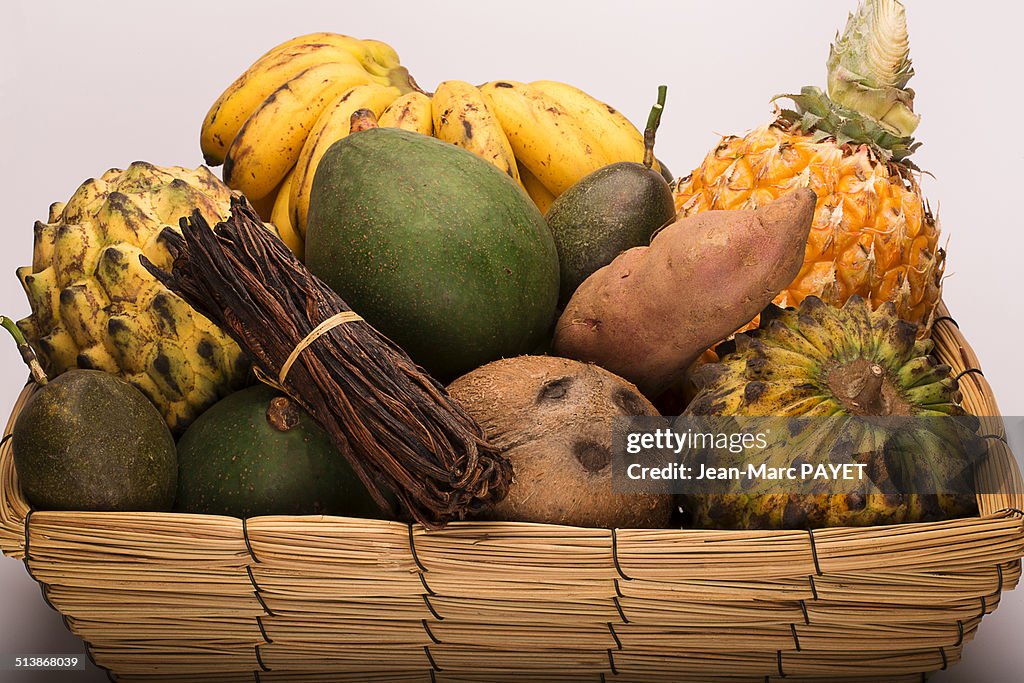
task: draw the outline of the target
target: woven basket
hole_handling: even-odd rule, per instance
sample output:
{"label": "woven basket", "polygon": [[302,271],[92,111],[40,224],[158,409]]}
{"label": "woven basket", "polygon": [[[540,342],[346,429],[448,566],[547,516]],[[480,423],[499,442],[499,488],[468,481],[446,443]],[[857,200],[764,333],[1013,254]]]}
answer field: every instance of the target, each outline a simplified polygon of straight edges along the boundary
{"label": "woven basket", "polygon": [[[0,453],[0,549],[23,561],[48,602],[62,613],[67,627],[86,641],[90,657],[119,681],[364,681],[455,682],[517,680],[646,683],[652,681],[830,681],[915,682],[956,662],[981,621],[1018,582],[1024,545],[1021,475],[1006,445],[1000,419],[981,419],[994,456],[979,475],[987,494],[979,496],[980,517],[947,522],[806,531],[605,530],[518,523],[457,523],[437,533],[394,522],[328,517],[263,517],[246,520],[188,514],[31,512],[19,491],[7,439]],[[966,409],[980,417],[1000,414],[975,357],[943,307],[933,332],[939,357],[959,374]],[[14,409],[16,416],[31,390],[25,390]]]}

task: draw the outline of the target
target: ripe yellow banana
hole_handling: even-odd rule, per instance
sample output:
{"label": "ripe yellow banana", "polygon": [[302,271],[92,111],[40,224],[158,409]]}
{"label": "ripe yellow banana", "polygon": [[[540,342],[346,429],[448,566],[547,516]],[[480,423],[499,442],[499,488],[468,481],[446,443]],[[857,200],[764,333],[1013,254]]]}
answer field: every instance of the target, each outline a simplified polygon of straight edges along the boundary
{"label": "ripe yellow banana", "polygon": [[270,218],[275,201],[277,196],[276,191],[271,191],[268,195],[258,200],[248,202],[264,222],[268,222]]}
{"label": "ripe yellow banana", "polygon": [[272,209],[270,221],[277,229],[281,238],[289,248],[300,260],[304,259],[304,242],[292,223],[290,205],[291,185],[295,175],[294,167],[281,183]]}
{"label": "ripe yellow banana", "polygon": [[507,136],[516,157],[553,195],[558,196],[587,174],[612,162],[603,149],[594,142],[581,123],[553,99],[538,89],[524,83],[513,81],[492,81],[480,87]]}
{"label": "ripe yellow banana", "polygon": [[[595,143],[604,149],[607,155],[615,161],[643,162],[645,150],[643,132],[635,127],[621,112],[572,85],[555,81],[536,81],[529,84],[553,99],[574,117],[582,123]],[[655,161],[655,171],[660,169]]]}
{"label": "ripe yellow banana", "polygon": [[268,57],[287,49],[294,47],[320,44],[331,45],[349,52],[361,62],[365,64],[373,63],[383,67],[391,68],[399,66],[399,58],[395,50],[385,43],[374,40],[364,40],[341,34],[329,32],[314,32],[295,37],[275,46],[265,53],[260,59]]}
{"label": "ripe yellow banana", "polygon": [[360,62],[371,74],[389,79],[398,71],[404,77],[396,80],[393,84],[409,83],[407,73],[401,65],[397,52],[389,45],[381,41],[369,39],[359,39],[346,35],[328,32],[316,32],[297,37],[275,48],[271,52],[287,45],[321,45],[330,46],[348,52]]}
{"label": "ripe yellow banana", "polygon": [[223,163],[228,149],[247,120],[274,91],[299,74],[314,66],[330,62],[344,63],[360,66],[359,60],[350,53],[330,44],[312,44],[292,45],[283,49],[273,50],[255,63],[228,87],[213,104],[204,119],[200,134],[200,146],[206,162],[211,165]]}
{"label": "ripe yellow banana", "polygon": [[523,165],[519,163],[518,168],[522,185],[542,214],[546,214],[549,208],[554,201],[556,197]]}
{"label": "ripe yellow banana", "polygon": [[261,199],[274,190],[298,159],[303,143],[328,104],[353,87],[371,82],[372,77],[358,64],[332,62],[317,65],[305,70],[274,91],[248,119],[229,148],[225,160],[223,175],[225,183],[249,197],[252,202]]}
{"label": "ripe yellow banana", "polygon": [[432,96],[432,108],[434,136],[441,140],[451,143],[470,151],[491,163],[518,182],[520,178],[513,150],[497,118],[490,108],[487,101],[478,88],[464,81],[451,80],[440,83]]}
{"label": "ripe yellow banana", "polygon": [[351,114],[360,109],[368,109],[378,117],[401,93],[397,88],[374,83],[355,86],[340,94],[325,108],[313,127],[299,153],[290,194],[290,207],[292,214],[292,223],[304,237],[310,194],[317,166],[324,154],[331,145],[349,134]]}
{"label": "ripe yellow banana", "polygon": [[[400,61],[397,53],[389,44],[376,40],[366,39],[361,41],[366,52],[371,61],[376,64],[389,70],[400,66]],[[387,75],[386,72],[379,75]]]}
{"label": "ripe yellow banana", "polygon": [[397,98],[381,114],[378,121],[378,127],[398,128],[432,136],[434,131],[433,126],[431,97],[415,90]]}

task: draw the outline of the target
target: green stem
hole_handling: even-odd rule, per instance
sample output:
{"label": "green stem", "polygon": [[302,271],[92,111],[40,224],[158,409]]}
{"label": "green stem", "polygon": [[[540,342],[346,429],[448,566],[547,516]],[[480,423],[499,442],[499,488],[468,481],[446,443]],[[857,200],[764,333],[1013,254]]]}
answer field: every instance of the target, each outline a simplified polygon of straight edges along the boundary
{"label": "green stem", "polygon": [[647,168],[652,168],[654,161],[654,148],[656,132],[659,126],[666,99],[667,91],[667,85],[660,85],[658,89],[658,96],[656,104],[651,109],[644,133],[644,142],[645,148],[643,162]]}
{"label": "green stem", "polygon": [[23,360],[29,368],[32,377],[35,382],[41,386],[47,383],[48,379],[39,362],[34,351],[28,343],[21,331],[13,320],[5,316],[0,316],[0,326],[7,330],[15,340],[19,351]]}

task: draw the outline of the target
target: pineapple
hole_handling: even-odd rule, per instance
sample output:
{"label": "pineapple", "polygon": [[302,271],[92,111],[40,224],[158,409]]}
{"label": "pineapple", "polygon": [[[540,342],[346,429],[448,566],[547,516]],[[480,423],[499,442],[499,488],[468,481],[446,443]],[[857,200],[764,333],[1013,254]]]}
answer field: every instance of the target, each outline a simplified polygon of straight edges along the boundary
{"label": "pineapple", "polygon": [[907,158],[918,147],[911,136],[920,118],[913,112],[913,91],[905,86],[912,75],[904,7],[896,0],[865,0],[850,17],[844,32],[833,45],[828,60],[828,94],[815,87],[804,87],[799,95],[778,96],[794,100],[797,110],[780,110],[772,122],[741,137],[726,136],[693,173],[675,183],[674,197],[679,218],[712,209],[750,209],[766,204],[794,187],[810,187],[818,196],[813,226],[798,277],[775,298],[779,306],[795,306],[813,294],[839,307],[854,294],[863,297],[874,308],[887,301],[894,302],[898,316],[928,328],[940,295],[945,253],[938,247],[939,225],[922,196],[915,167]]}
{"label": "pineapple", "polygon": [[98,178],[86,180],[67,202],[51,205],[48,223],[36,222],[33,264],[17,270],[31,305],[32,314],[18,323],[51,377],[74,367],[97,369],[121,376],[141,390],[158,408],[174,433],[181,433],[196,415],[221,397],[245,384],[249,365],[240,348],[228,336],[151,276],[138,260],[143,254],[160,268],[169,269],[172,261],[161,236],[164,230],[178,231],[178,221],[198,208],[211,224],[228,217],[232,192],[204,166],[194,170],[135,162],[125,170],[111,169]]}

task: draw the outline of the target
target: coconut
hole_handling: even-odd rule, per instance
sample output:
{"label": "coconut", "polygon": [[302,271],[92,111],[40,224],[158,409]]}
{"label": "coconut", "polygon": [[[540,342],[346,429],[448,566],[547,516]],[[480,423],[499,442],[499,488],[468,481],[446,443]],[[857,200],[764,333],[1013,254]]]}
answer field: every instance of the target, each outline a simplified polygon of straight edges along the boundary
{"label": "coconut", "polygon": [[506,499],[480,513],[481,519],[559,524],[586,527],[623,528],[667,527],[672,511],[672,498],[665,495],[621,493],[613,491],[611,461],[612,425],[614,417],[659,415],[653,405],[629,382],[597,366],[561,358],[541,356],[524,356],[492,362],[457,379],[447,389],[480,424],[488,438],[514,466],[514,480]]}

